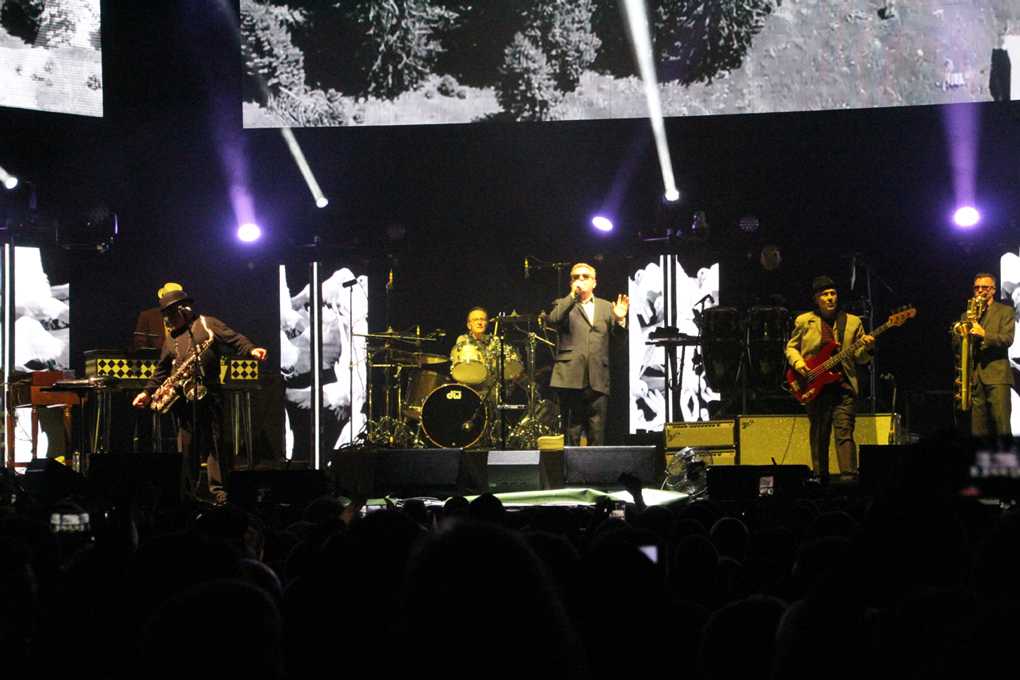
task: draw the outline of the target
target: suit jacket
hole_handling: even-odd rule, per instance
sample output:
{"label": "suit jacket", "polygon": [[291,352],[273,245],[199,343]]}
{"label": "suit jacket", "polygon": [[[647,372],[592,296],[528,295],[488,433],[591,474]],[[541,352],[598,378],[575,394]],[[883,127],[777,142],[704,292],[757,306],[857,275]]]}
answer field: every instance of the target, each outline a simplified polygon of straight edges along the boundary
{"label": "suit jacket", "polygon": [[[808,357],[818,352],[822,345],[822,318],[814,311],[801,314],[795,319],[794,328],[785,350],[787,361],[795,369]],[[852,360],[843,361],[843,374],[855,395],[859,393],[859,384],[856,365],[868,363],[871,359],[871,353],[866,347],[857,351]],[[843,339],[837,339],[841,348],[849,346],[865,335],[860,317],[847,313]],[[834,334],[836,331],[835,319],[832,325]]]}
{"label": "suit jacket", "polygon": [[[1015,324],[1014,308],[1008,305],[993,301],[979,321],[986,333],[984,338],[972,336],[974,351],[974,364],[972,372],[972,381],[987,385],[999,384],[1014,385],[1013,374],[1008,356],[1008,348],[1013,344]],[[954,346],[959,347],[959,336],[953,333]],[[966,321],[966,312],[960,316],[961,321]]]}
{"label": "suit jacket", "polygon": [[[583,389],[590,386],[593,390],[605,394],[610,394],[609,346],[611,334],[623,334],[626,330],[615,321],[612,312],[612,304],[606,300],[595,297],[594,320],[590,322],[581,308],[569,295],[555,301],[552,310],[547,317],[547,321],[558,329],[557,354],[550,385],[555,388]],[[586,371],[588,380],[584,382]]]}

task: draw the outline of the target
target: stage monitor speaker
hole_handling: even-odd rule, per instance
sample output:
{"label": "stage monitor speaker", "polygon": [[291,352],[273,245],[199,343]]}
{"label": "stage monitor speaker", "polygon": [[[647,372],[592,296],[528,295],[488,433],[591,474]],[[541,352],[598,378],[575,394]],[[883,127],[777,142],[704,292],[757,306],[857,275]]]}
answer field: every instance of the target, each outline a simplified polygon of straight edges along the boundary
{"label": "stage monitor speaker", "polygon": [[176,453],[108,453],[92,455],[89,464],[88,477],[92,493],[99,498],[112,501],[134,501],[154,505],[178,505],[182,496],[182,456]]}
{"label": "stage monitor speaker", "polygon": [[45,505],[52,505],[66,498],[84,493],[86,489],[85,478],[70,468],[52,459],[41,458],[30,461],[27,466],[22,481],[24,489]]}
{"label": "stage monitor speaker", "polygon": [[445,497],[461,494],[462,459],[467,455],[482,456],[473,452],[467,454],[461,449],[410,449],[406,450],[380,450],[374,453],[374,496],[392,496],[403,498],[422,496]]}
{"label": "stage monitor speaker", "polygon": [[488,490],[494,493],[541,490],[543,487],[541,465],[541,453],[537,450],[492,450],[487,453],[487,468]]}
{"label": "stage monitor speaker", "polygon": [[[738,463],[742,465],[805,465],[813,469],[809,440],[810,424],[806,414],[798,415],[748,415],[738,417]],[[881,414],[860,414],[856,415],[854,439],[859,448],[864,445],[886,445],[895,442],[901,429],[898,414],[885,413]],[[840,472],[835,451],[834,438],[830,438],[829,472],[836,475]]]}
{"label": "stage monitor speaker", "polygon": [[795,497],[804,492],[805,483],[812,473],[806,465],[738,465],[736,466],[715,466],[707,469],[707,487],[710,500],[738,500],[743,501],[766,497]]}
{"label": "stage monitor speaker", "polygon": [[686,422],[666,423],[664,430],[665,446],[666,450],[675,450],[687,447],[699,448],[712,447],[732,448],[735,444],[735,437],[734,433],[735,421],[730,419],[701,422]]}
{"label": "stage monitor speaker", "polygon": [[618,479],[623,472],[635,475],[645,487],[657,486],[664,473],[664,456],[662,450],[655,446],[604,446],[600,447],[565,447],[563,456],[564,470],[564,481],[566,486],[586,486],[600,488],[623,488]]}
{"label": "stage monitor speaker", "polygon": [[302,509],[315,499],[330,492],[324,471],[311,469],[284,470],[257,470],[233,472],[228,479],[229,496],[230,502],[245,508],[252,508],[262,505],[286,506]]}

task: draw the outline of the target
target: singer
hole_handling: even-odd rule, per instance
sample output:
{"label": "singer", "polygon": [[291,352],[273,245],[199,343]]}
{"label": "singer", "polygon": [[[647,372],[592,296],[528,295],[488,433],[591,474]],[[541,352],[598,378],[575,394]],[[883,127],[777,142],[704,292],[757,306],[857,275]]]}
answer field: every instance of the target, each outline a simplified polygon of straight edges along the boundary
{"label": "singer", "polygon": [[588,446],[604,445],[605,422],[610,390],[610,336],[624,337],[629,307],[629,297],[623,294],[618,295],[615,303],[593,296],[597,281],[595,267],[585,263],[577,263],[570,269],[570,293],[554,302],[546,321],[558,329],[557,355],[550,384],[558,392],[566,445],[580,445],[582,433],[586,434]]}
{"label": "singer", "polygon": [[216,318],[197,314],[190,308],[193,300],[184,290],[170,290],[159,299],[160,309],[170,333],[163,345],[160,360],[154,373],[143,390],[134,398],[132,405],[137,408],[147,408],[151,402],[151,395],[170,375],[175,365],[192,354],[194,347],[211,338],[215,340],[202,355],[200,378],[207,391],[205,397],[194,402],[181,398],[171,407],[178,433],[178,451],[183,454],[184,466],[182,480],[186,494],[194,494],[195,487],[192,476],[194,464],[193,451],[206,458],[208,489],[215,504],[224,504],[227,499],[225,479],[229,466],[223,457],[222,435],[223,421],[223,400],[219,374],[220,358],[223,347],[230,346],[241,356],[249,355],[260,361],[266,360],[267,350],[256,346],[246,337],[238,333]]}

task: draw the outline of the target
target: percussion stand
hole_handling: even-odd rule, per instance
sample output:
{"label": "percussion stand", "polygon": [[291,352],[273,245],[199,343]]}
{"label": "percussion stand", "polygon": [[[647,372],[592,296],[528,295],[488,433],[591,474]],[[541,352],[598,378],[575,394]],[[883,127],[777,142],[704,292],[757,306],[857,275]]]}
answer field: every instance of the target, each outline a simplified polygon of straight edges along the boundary
{"label": "percussion stand", "polygon": [[[499,345],[499,355],[497,359],[497,375],[496,408],[499,414],[500,422],[500,450],[506,450],[507,431],[506,430],[506,415],[504,405],[505,394],[504,389],[505,353],[504,339],[500,336],[500,320],[506,315],[502,311],[496,318],[493,336],[497,341]],[[502,329],[505,336],[505,325]]]}

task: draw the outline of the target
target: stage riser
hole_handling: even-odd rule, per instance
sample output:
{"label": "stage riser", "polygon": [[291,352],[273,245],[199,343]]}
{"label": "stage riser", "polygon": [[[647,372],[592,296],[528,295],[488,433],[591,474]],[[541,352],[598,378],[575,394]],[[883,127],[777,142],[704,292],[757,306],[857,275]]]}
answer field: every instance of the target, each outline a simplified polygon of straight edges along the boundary
{"label": "stage riser", "polygon": [[657,485],[662,479],[664,460],[661,450],[654,446],[613,447],[567,447],[561,452],[515,451],[464,451],[456,449],[418,449],[345,452],[335,455],[331,468],[339,492],[368,498],[389,495],[397,497],[468,495],[486,492],[528,491],[575,486],[584,486],[601,489],[620,489],[618,478],[624,472],[637,476],[645,486]]}

